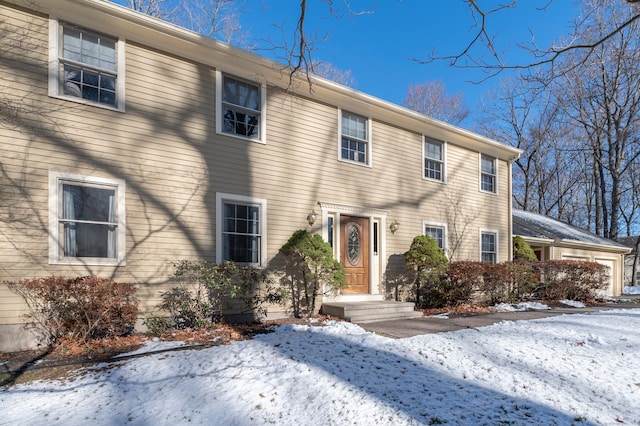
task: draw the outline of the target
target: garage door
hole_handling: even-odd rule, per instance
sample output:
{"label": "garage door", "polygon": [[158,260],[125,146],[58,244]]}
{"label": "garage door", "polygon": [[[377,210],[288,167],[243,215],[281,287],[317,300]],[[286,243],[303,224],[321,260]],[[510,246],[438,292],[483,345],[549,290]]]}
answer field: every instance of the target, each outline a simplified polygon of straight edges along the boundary
{"label": "garage door", "polygon": [[602,291],[598,292],[598,295],[603,296],[614,296],[614,278],[613,274],[615,263],[613,260],[605,259],[594,259],[598,263],[604,265],[608,267],[608,285],[607,289]]}

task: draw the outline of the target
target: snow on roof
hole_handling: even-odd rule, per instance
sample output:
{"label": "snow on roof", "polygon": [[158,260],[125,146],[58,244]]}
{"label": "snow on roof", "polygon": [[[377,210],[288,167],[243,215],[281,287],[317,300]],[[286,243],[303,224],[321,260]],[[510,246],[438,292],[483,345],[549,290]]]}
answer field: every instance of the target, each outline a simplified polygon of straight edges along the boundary
{"label": "snow on roof", "polygon": [[617,247],[624,247],[624,245],[610,239],[604,238],[560,221],[535,213],[518,210],[513,210],[513,234],[525,237],[542,238],[555,240],[556,239],[567,240],[593,244]]}
{"label": "snow on roof", "polygon": [[627,247],[632,249],[633,252],[636,248],[636,244],[637,245],[640,238],[640,236],[636,235],[635,236],[621,237],[620,237],[616,240],[623,245]]}

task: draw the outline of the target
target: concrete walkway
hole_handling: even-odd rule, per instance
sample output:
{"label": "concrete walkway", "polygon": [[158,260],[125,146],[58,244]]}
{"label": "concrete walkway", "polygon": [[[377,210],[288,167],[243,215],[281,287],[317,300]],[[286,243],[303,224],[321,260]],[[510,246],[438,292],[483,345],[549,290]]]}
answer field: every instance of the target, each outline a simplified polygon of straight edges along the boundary
{"label": "concrete walkway", "polygon": [[570,314],[582,314],[617,309],[640,309],[640,304],[634,300],[629,302],[609,303],[581,308],[565,307],[542,310],[533,310],[517,312],[500,312],[481,314],[471,314],[446,318],[442,317],[422,317],[411,319],[383,321],[366,323],[358,324],[368,331],[394,338],[404,338],[424,334],[448,332],[466,329],[474,329],[494,324],[503,321],[513,321],[539,319],[549,317]]}

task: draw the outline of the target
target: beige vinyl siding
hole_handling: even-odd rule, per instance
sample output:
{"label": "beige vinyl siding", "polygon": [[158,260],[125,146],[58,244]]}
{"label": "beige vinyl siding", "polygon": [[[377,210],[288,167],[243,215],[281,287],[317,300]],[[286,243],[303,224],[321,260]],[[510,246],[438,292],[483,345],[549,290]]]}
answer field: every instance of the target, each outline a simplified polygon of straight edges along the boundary
{"label": "beige vinyl siding", "polygon": [[[407,250],[413,237],[422,233],[422,220],[448,224],[451,239],[453,212],[446,208],[451,199],[460,199],[464,212],[473,212],[474,220],[465,233],[457,258],[479,259],[479,228],[499,230],[499,261],[504,261],[509,253],[508,164],[498,159],[498,194],[486,194],[479,191],[479,152],[466,148],[463,136],[447,142],[446,184],[423,179],[422,134],[370,115],[384,115],[371,106],[360,108],[312,100],[309,92],[287,93],[271,85],[267,86],[266,144],[215,133],[215,68],[125,40],[125,83],[126,103],[124,112],[47,96],[48,17],[35,16],[0,2],[0,13],[8,18],[0,23],[12,33],[26,27],[12,48],[11,61],[0,63],[3,89],[12,100],[26,100],[17,125],[0,132],[0,144],[3,148],[0,218],[10,218],[9,222],[0,222],[1,281],[26,277],[96,275],[136,283],[143,315],[148,315],[160,300],[160,294],[174,286],[172,263],[181,259],[216,259],[216,193],[223,193],[267,199],[267,265],[296,229],[321,230],[320,220],[310,229],[305,216],[321,202],[388,211],[387,219],[400,221],[400,230],[393,236],[388,229],[379,229],[386,238],[386,255],[395,259]],[[126,266],[49,265],[48,250],[49,219],[48,180],[50,171],[124,180],[126,184]],[[338,109],[343,108],[371,119],[371,168],[339,160]],[[0,285],[0,324],[19,323],[23,307],[19,298]],[[402,266],[392,262],[389,270]],[[219,71],[229,72],[222,63]],[[240,70],[243,64],[230,64]]]}
{"label": "beige vinyl siding", "polygon": [[[499,229],[500,261],[506,261],[509,253],[507,163],[501,162],[498,169],[499,194],[486,194],[479,191],[479,153],[452,144],[448,144],[447,161],[448,184],[422,180],[422,135],[376,121],[372,122],[372,168],[363,167],[338,160],[337,107],[320,104],[298,97],[285,108],[274,108],[272,104],[281,105],[286,104],[281,94],[269,92],[268,149],[255,149],[256,170],[260,171],[252,181],[253,195],[269,199],[269,216],[273,219],[274,210],[281,205],[287,208],[290,217],[293,209],[300,228],[306,226],[304,218],[318,201],[385,209],[402,224],[399,233],[388,239],[387,254],[404,253],[414,235],[421,234],[422,219],[448,223],[454,213],[442,209],[450,198],[460,198],[465,212],[474,211],[474,221],[465,234],[459,253],[460,258],[479,259],[479,228]],[[270,251],[276,250],[290,234],[290,226],[283,226],[282,233],[269,232]],[[290,204],[292,199],[297,200],[297,207]]]}
{"label": "beige vinyl siding", "polygon": [[[21,218],[20,226],[9,226],[6,233],[8,241],[0,240],[3,253],[9,251],[12,262],[1,278],[12,280],[27,277],[94,274],[139,283],[139,293],[150,296],[142,299],[146,308],[156,305],[160,291],[169,289],[169,285],[157,286],[171,278],[173,262],[185,257],[200,258],[214,255],[215,222],[212,210],[215,203],[215,193],[210,190],[210,169],[224,164],[223,160],[211,161],[215,149],[209,140],[214,114],[214,70],[128,44],[126,48],[127,64],[126,79],[127,112],[122,113],[47,97],[47,50],[39,47],[40,70],[37,89],[30,93],[39,106],[35,113],[51,119],[40,122],[32,120],[34,136],[18,131],[4,135],[2,142],[12,160],[6,170],[10,180],[2,192],[16,201],[6,216]],[[126,181],[127,251],[127,266],[118,267],[48,265],[48,174],[50,170],[83,175],[121,178]],[[19,298],[11,293],[2,299],[2,323],[12,323],[20,320],[16,310],[4,305],[18,304]],[[41,18],[38,32],[28,33],[47,45],[48,21]],[[17,99],[23,97],[36,79],[30,78],[31,84],[12,86]],[[9,68],[8,73],[22,74],[22,70]],[[180,84],[175,84],[178,75]]]}
{"label": "beige vinyl siding", "polygon": [[9,290],[6,286],[2,285],[0,288],[0,299],[2,303],[0,311],[0,325],[20,323],[24,321],[24,316],[29,312],[21,298]]}

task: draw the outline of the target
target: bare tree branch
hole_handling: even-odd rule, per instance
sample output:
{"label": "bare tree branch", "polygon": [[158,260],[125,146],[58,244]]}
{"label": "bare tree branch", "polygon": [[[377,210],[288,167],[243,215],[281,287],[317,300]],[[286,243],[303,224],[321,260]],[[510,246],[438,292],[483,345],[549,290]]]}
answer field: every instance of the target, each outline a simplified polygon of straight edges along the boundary
{"label": "bare tree branch", "polygon": [[[513,65],[504,63],[504,57],[496,48],[496,35],[490,33],[488,22],[490,16],[506,9],[512,9],[518,6],[519,1],[515,0],[508,4],[500,4],[491,10],[483,10],[476,0],[463,0],[469,7],[474,23],[471,28],[475,30],[470,40],[459,53],[451,55],[437,55],[433,52],[428,60],[413,58],[417,63],[426,64],[441,61],[447,61],[451,67],[467,69],[479,69],[485,71],[485,77],[479,80],[480,82],[497,75],[506,70],[529,70],[546,65],[553,65],[568,52],[579,51],[585,52],[584,58],[588,57],[595,49],[626,29],[640,18],[640,12],[635,5],[639,0],[619,0],[630,4],[634,11],[629,18],[598,38],[590,41],[580,41],[578,24],[568,43],[560,47],[554,46],[542,49],[533,41],[528,44],[519,44],[518,46],[532,55],[532,61]],[[488,53],[489,60],[471,53],[473,49],[480,48]],[[538,10],[546,10],[554,0],[550,0],[547,4]]]}
{"label": "bare tree branch", "polygon": [[458,125],[464,121],[470,112],[469,108],[463,103],[463,97],[461,93],[450,95],[446,93],[445,87],[443,81],[436,81],[422,84],[409,86],[407,94],[404,100],[403,105],[408,108],[434,118],[453,124]]}

